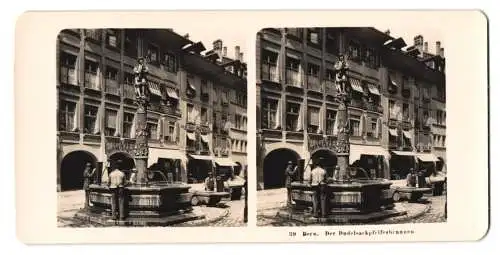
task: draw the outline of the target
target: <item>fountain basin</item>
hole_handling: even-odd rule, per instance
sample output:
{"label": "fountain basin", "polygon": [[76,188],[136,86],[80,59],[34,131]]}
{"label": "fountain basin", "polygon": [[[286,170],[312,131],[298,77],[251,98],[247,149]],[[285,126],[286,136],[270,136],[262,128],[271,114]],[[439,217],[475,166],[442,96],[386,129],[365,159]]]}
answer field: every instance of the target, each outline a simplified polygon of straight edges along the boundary
{"label": "fountain basin", "polygon": [[[333,182],[323,185],[322,188],[311,186],[310,184],[301,182],[293,182],[291,185],[292,199],[294,203],[288,208],[279,212],[278,215],[295,219],[296,220],[308,222],[331,222],[342,223],[369,222],[389,217],[402,215],[407,212],[396,210],[392,196],[393,191],[390,188],[392,183],[384,179],[355,179],[348,182]],[[320,200],[324,199],[324,207],[318,218],[314,217],[310,210],[313,206],[313,200],[316,195]]]}
{"label": "fountain basin", "polygon": [[117,225],[152,226],[163,226],[170,225],[204,217],[203,215],[197,215],[192,212],[191,199],[193,194],[189,192],[190,186],[182,183],[167,183],[159,182],[145,185],[129,185],[125,187],[125,196],[126,220],[122,221],[117,221],[111,220],[111,201],[112,195],[110,189],[105,185],[100,185],[94,184],[89,186],[91,207],[87,210],[82,210],[77,213],[76,217],[102,225]]}

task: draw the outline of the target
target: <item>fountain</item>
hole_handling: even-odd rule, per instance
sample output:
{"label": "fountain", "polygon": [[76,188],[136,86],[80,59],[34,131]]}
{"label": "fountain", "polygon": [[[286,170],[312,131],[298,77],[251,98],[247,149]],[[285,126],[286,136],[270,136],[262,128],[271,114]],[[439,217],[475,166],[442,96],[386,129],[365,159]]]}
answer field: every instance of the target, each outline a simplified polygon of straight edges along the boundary
{"label": "fountain", "polygon": [[[406,214],[406,211],[395,209],[390,187],[392,183],[385,179],[375,179],[369,178],[365,171],[355,168],[349,168],[349,156],[350,152],[348,106],[351,99],[349,84],[349,80],[346,74],[348,67],[345,57],[341,56],[335,65],[336,75],[337,99],[339,103],[337,115],[337,125],[336,129],[337,135],[337,141],[330,150],[336,153],[338,170],[333,177],[327,177],[325,181],[316,186],[312,185],[309,181],[298,181],[290,183],[293,203],[278,212],[278,217],[296,220],[309,224],[322,223],[360,223],[373,222],[384,218]],[[320,211],[314,211],[314,199],[319,203]],[[358,177],[360,171],[364,172],[365,177]],[[313,207],[313,212],[309,209]]]}
{"label": "fountain", "polygon": [[147,64],[143,58],[139,58],[137,64],[134,69],[135,81],[137,110],[136,129],[136,138],[134,150],[135,164],[137,170],[136,181],[132,183],[127,183],[124,189],[125,211],[126,218],[123,220],[113,220],[111,214],[112,193],[107,184],[93,184],[89,185],[91,206],[78,212],[75,217],[94,224],[108,226],[120,225],[127,226],[165,226],[192,220],[204,218],[204,215],[200,215],[193,212],[191,201],[193,194],[189,193],[190,186],[184,183],[179,182],[157,181],[149,181],[147,165],[149,149],[147,131],[147,109],[149,102],[149,92],[146,77],[148,70]]}

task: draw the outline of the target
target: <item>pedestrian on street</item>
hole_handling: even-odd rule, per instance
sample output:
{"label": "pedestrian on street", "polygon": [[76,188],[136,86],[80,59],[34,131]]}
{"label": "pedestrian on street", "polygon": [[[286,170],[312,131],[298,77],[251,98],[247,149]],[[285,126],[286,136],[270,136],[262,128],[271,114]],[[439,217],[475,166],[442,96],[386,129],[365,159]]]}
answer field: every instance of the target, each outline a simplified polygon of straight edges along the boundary
{"label": "pedestrian on street", "polygon": [[411,187],[415,187],[416,185],[417,180],[415,179],[417,178],[416,175],[415,170],[412,168],[411,167],[409,173],[406,178],[407,186]]}
{"label": "pedestrian on street", "polygon": [[293,162],[291,161],[289,161],[286,167],[285,172],[285,185],[287,189],[287,204],[290,205],[292,204],[292,198],[291,187],[291,183],[295,181],[298,169],[298,166],[294,166]]}
{"label": "pedestrian on street", "polygon": [[113,169],[109,176],[110,181],[109,182],[109,188],[111,192],[112,196],[112,200],[111,207],[113,220],[117,220],[119,215],[120,220],[125,220],[125,191],[124,187],[126,183],[126,179],[125,175],[119,168],[117,163],[113,168]]}
{"label": "pedestrian on street", "polygon": [[214,191],[215,187],[215,183],[214,185],[215,180],[214,180],[212,172],[208,172],[208,178],[207,176],[204,182],[205,190],[206,191]]}
{"label": "pedestrian on street", "polygon": [[90,192],[89,187],[93,182],[96,169],[97,168],[92,168],[92,164],[89,162],[87,162],[85,167],[83,175],[84,179],[83,188],[85,192],[85,203],[84,208],[87,209],[88,209],[90,203],[89,190]]}
{"label": "pedestrian on street", "polygon": [[326,171],[323,167],[323,164],[322,159],[319,159],[318,163],[316,163],[316,167],[312,170],[312,177],[311,184],[313,187],[314,192],[315,190],[315,194],[313,198],[313,210],[315,217],[319,217],[320,212],[321,208],[320,203],[321,198],[320,185],[325,183],[326,177]]}

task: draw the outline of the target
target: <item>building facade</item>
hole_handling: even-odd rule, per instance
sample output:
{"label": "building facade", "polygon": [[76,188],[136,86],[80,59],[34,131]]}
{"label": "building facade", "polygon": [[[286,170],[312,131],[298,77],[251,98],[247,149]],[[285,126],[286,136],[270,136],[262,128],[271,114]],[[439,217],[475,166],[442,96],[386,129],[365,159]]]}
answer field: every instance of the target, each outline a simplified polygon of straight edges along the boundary
{"label": "building facade", "polygon": [[[294,28],[278,29],[272,28],[259,31],[257,38],[257,149],[257,172],[259,188],[271,188],[284,186],[284,169],[288,161],[298,162],[302,166],[307,166],[313,157],[327,157],[331,163],[326,172],[332,172],[337,159],[332,149],[336,141],[335,120],[337,105],[335,101],[334,72],[333,65],[341,53],[348,56],[350,67],[348,75],[351,82],[352,100],[349,107],[351,138],[351,147],[350,164],[364,168],[377,177],[391,178],[393,169],[397,162],[391,162],[392,155],[405,154],[405,150],[416,155],[416,144],[429,145],[422,139],[418,140],[414,126],[414,120],[417,116],[413,111],[414,105],[422,106],[423,98],[416,104],[411,90],[423,90],[423,84],[427,84],[431,88],[437,86],[437,80],[429,79],[427,74],[419,71],[429,69],[422,60],[408,54],[397,48],[403,39],[393,38],[390,34],[371,28]],[[406,65],[401,65],[400,61],[404,61]]]}
{"label": "building facade", "polygon": [[[234,119],[231,115],[220,119],[224,124],[213,117],[218,109],[216,105],[222,104],[218,93],[225,90],[230,96],[237,91],[246,91],[246,78],[226,71],[223,67],[206,59],[201,53],[205,49],[203,44],[194,42],[168,29],[156,30],[122,29],[73,29],[61,31],[57,41],[57,61],[58,121],[57,126],[58,164],[57,177],[58,191],[81,188],[84,162],[90,162],[100,170],[108,159],[121,158],[130,169],[134,167],[133,151],[135,140],[135,93],[133,83],[133,69],[138,57],[147,57],[149,72],[148,76],[150,101],[147,123],[150,150],[148,164],[149,169],[166,170],[172,180],[197,182],[206,175],[209,168],[217,163],[228,165],[246,164],[246,153],[236,161],[231,160],[231,153],[220,153],[230,150],[231,137],[215,132],[220,125],[232,127]],[[210,161],[203,167],[189,165],[198,158],[203,161]],[[227,108],[229,113],[237,112],[238,107],[228,104]]]}

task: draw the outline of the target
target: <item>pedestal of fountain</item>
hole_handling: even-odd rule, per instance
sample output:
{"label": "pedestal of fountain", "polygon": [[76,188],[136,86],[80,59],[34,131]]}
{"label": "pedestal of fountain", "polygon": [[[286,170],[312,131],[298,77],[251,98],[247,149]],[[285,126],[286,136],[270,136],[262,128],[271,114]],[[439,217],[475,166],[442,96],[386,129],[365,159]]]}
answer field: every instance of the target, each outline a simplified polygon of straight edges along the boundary
{"label": "pedestal of fountain", "polygon": [[77,213],[76,217],[89,222],[99,225],[110,226],[114,225],[135,226],[166,226],[192,220],[204,218],[204,216],[194,213],[191,204],[192,193],[188,192],[191,186],[181,183],[156,183],[152,183],[147,185],[130,185],[125,188],[125,199],[126,219],[122,221],[116,220],[112,220],[111,209],[111,193],[108,187],[104,185],[90,185],[90,199],[91,205],[88,210],[84,209]]}

